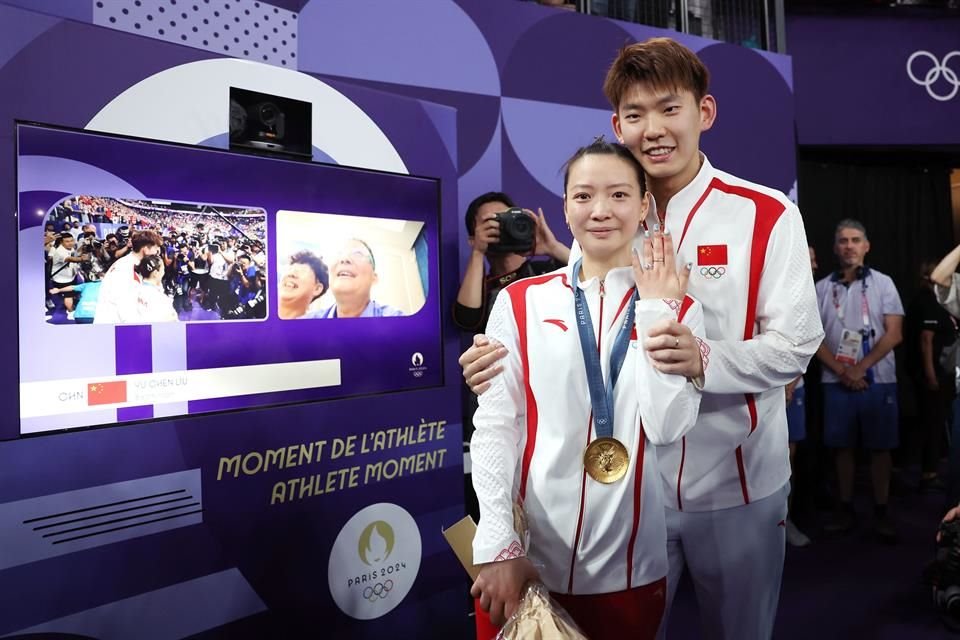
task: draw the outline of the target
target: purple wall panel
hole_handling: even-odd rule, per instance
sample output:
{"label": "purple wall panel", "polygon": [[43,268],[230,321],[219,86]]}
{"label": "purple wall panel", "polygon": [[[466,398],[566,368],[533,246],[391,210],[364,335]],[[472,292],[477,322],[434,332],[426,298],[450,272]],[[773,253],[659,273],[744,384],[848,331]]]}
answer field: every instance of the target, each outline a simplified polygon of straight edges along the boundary
{"label": "purple wall panel", "polygon": [[[787,42],[795,66],[798,143],[805,145],[937,145],[960,144],[960,18],[863,18],[792,16],[787,21]],[[908,72],[908,60],[920,51],[912,65],[913,74],[921,83],[913,81]],[[936,71],[946,62],[947,68]]]}

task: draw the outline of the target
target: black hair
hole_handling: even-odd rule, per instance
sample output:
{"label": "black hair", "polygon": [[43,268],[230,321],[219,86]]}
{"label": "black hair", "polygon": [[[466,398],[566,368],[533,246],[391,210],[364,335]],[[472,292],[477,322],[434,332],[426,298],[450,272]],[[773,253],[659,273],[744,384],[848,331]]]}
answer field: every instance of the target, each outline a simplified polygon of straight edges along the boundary
{"label": "black hair", "polygon": [[630,150],[623,144],[606,141],[602,135],[588,145],[579,148],[563,165],[564,177],[563,185],[566,192],[571,167],[582,158],[589,155],[611,155],[622,159],[635,170],[640,188],[641,196],[646,192],[646,183],[645,176],[642,166]]}
{"label": "black hair", "polygon": [[492,191],[483,194],[477,197],[468,205],[465,216],[465,224],[469,236],[473,236],[475,232],[476,217],[480,207],[491,202],[499,202],[505,204],[507,208],[512,208],[516,206],[513,201],[506,193]]}
{"label": "black hair", "polygon": [[328,289],[329,281],[329,271],[327,266],[320,257],[310,251],[304,250],[291,255],[289,261],[291,265],[296,264],[303,264],[309,266],[313,271],[318,282],[322,284],[322,289],[321,293],[314,297],[314,301],[320,295]]}
{"label": "black hair", "polygon": [[157,255],[150,255],[143,258],[135,267],[135,272],[145,279],[148,279],[153,272],[162,271],[164,268],[163,260]]}

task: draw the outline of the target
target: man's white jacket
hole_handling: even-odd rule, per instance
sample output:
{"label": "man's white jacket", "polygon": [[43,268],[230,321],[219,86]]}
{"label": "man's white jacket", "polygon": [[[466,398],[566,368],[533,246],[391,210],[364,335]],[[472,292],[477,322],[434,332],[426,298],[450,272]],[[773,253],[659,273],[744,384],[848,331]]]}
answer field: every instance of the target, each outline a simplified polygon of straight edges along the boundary
{"label": "man's white jacket", "polygon": [[679,264],[693,263],[687,292],[703,304],[706,338],[701,346],[704,368],[704,391],[697,425],[678,442],[657,450],[669,508],[687,511],[717,510],[747,504],[773,494],[788,482],[790,473],[784,386],[802,374],[823,339],[804,226],[798,208],[782,193],[713,169],[706,157],[696,178],[669,201],[664,222],[674,239]]}

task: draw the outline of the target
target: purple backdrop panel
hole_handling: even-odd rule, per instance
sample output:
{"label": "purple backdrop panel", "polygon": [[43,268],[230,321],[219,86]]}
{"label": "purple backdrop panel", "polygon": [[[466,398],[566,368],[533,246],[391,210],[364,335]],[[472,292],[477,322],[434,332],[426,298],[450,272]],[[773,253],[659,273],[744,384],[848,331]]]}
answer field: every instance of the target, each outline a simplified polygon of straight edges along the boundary
{"label": "purple backdrop panel", "polygon": [[935,145],[960,144],[960,128],[957,124],[960,102],[960,18],[851,18],[827,16],[791,16],[787,22],[787,42],[794,59],[798,142],[804,145]]}

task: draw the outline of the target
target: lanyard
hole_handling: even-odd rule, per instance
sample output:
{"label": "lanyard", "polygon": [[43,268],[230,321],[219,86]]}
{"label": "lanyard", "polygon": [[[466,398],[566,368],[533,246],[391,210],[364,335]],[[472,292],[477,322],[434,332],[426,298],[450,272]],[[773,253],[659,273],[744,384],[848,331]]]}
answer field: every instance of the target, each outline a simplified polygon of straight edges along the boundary
{"label": "lanyard", "polygon": [[576,320],[593,412],[595,429],[598,437],[612,437],[614,412],[613,391],[625,358],[633,326],[634,308],[638,295],[635,288],[625,311],[624,320],[611,348],[609,373],[606,386],[603,380],[601,364],[589,309],[579,285],[582,258],[574,264],[572,275]]}
{"label": "lanyard", "polygon": [[[866,276],[860,279],[861,285],[861,311],[863,327],[861,330],[862,338],[861,349],[864,358],[871,352],[871,344],[870,340],[874,333],[870,324],[870,315],[869,304],[867,298],[867,292],[868,286],[866,280]],[[839,301],[838,287],[836,283],[833,284],[833,303],[842,328],[845,314],[845,304],[841,305]],[[868,382],[872,384],[874,380],[872,367],[865,372],[865,376]]]}
{"label": "lanyard", "polygon": [[[860,280],[861,284],[861,311],[863,327],[863,332],[865,336],[870,334],[870,312],[867,297],[867,289],[866,276]],[[832,289],[833,304],[838,318],[842,326],[845,316],[845,308],[846,296],[845,296],[843,305],[840,304],[838,290],[838,285],[834,283]]]}

